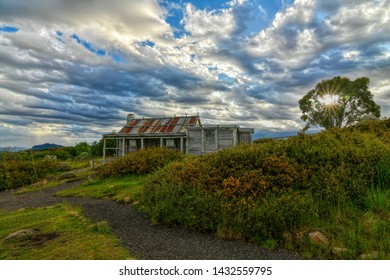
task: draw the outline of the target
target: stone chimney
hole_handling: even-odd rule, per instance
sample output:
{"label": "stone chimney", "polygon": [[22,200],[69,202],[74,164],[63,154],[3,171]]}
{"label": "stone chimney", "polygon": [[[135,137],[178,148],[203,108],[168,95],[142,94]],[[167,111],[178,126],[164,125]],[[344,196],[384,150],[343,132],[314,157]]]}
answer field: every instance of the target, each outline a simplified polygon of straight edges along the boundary
{"label": "stone chimney", "polygon": [[128,114],[127,117],[127,122],[128,124],[131,120],[135,119],[135,114]]}

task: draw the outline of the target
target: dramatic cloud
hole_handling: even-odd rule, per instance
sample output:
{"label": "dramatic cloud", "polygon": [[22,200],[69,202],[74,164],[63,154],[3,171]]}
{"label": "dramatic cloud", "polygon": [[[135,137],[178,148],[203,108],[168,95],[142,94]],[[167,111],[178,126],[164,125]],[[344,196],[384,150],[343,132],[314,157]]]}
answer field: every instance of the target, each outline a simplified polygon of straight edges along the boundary
{"label": "dramatic cloud", "polygon": [[35,0],[31,2],[19,0],[0,0],[0,146],[29,146],[43,142],[63,144],[97,140],[105,133],[120,129],[125,122],[127,113],[132,112],[140,116],[200,114],[203,123],[238,124],[256,129],[256,136],[273,136],[294,134],[303,126],[297,101],[320,81],[338,75],[354,78],[366,76],[371,79],[370,88],[382,110],[382,116],[390,116],[390,0],[362,1],[316,1],[312,0],[280,1],[248,0],[214,1],[149,0],[143,1],[98,0],[90,1]]}

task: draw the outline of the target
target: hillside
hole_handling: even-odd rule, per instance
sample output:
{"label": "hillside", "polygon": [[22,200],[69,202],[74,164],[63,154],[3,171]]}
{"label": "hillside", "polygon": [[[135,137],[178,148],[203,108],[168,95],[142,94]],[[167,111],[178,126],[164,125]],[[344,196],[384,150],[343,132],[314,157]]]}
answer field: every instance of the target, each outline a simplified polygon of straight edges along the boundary
{"label": "hillside", "polygon": [[36,151],[41,150],[45,150],[49,149],[60,148],[64,147],[64,146],[51,143],[44,143],[46,144],[36,145],[34,146],[30,149]]}
{"label": "hillside", "polygon": [[18,147],[14,146],[12,147],[0,147],[0,152],[16,152],[26,150],[28,150],[28,148],[24,147]]}

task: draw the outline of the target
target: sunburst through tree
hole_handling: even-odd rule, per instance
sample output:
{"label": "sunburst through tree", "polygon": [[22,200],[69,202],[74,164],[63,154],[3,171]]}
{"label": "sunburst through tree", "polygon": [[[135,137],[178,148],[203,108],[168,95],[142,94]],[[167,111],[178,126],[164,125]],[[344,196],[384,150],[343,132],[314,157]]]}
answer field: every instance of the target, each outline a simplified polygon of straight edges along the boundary
{"label": "sunburst through tree", "polygon": [[340,77],[335,77],[329,80],[324,80],[316,85],[316,87],[307,93],[299,102],[299,106],[303,114],[300,118],[306,122],[304,132],[313,125],[327,129],[333,127],[343,127],[351,125],[359,121],[364,115],[372,115],[378,118],[380,117],[380,107],[374,102],[372,93],[368,90],[369,79],[365,77],[359,78],[352,82],[348,78]]}

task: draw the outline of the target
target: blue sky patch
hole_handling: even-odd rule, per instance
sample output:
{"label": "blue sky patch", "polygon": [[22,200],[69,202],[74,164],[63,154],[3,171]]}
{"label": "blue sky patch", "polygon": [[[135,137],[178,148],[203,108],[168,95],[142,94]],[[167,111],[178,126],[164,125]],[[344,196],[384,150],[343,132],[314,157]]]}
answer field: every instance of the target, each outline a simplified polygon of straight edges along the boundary
{"label": "blue sky patch", "polygon": [[220,9],[227,8],[228,6],[228,2],[220,0],[216,0],[212,1],[208,0],[195,0],[197,1],[192,1],[192,4],[199,9],[215,10]]}
{"label": "blue sky patch", "polygon": [[[106,52],[104,49],[99,49],[94,46],[89,42],[85,40],[81,39],[80,38],[78,35],[74,34],[70,36],[72,37],[71,38],[75,39],[78,43],[82,45],[88,50],[98,55],[99,56],[104,56]],[[57,34],[58,36],[58,33]]]}
{"label": "blue sky patch", "polygon": [[65,43],[63,39],[63,33],[59,31],[56,31],[57,39],[59,41],[63,43]]}
{"label": "blue sky patch", "polygon": [[229,83],[234,83],[235,79],[234,79],[223,73],[222,73],[218,75],[218,79],[221,81],[223,81]]}
{"label": "blue sky patch", "polygon": [[140,43],[141,46],[147,46],[154,47],[155,45],[155,43],[149,40],[147,40]]}
{"label": "blue sky patch", "polygon": [[120,63],[124,63],[125,61],[126,54],[124,52],[119,50],[114,50],[116,51],[110,51],[108,54],[115,62]]}
{"label": "blue sky patch", "polygon": [[19,29],[18,27],[17,27],[5,25],[1,26],[0,27],[0,31],[8,33],[15,33],[20,30]]}

